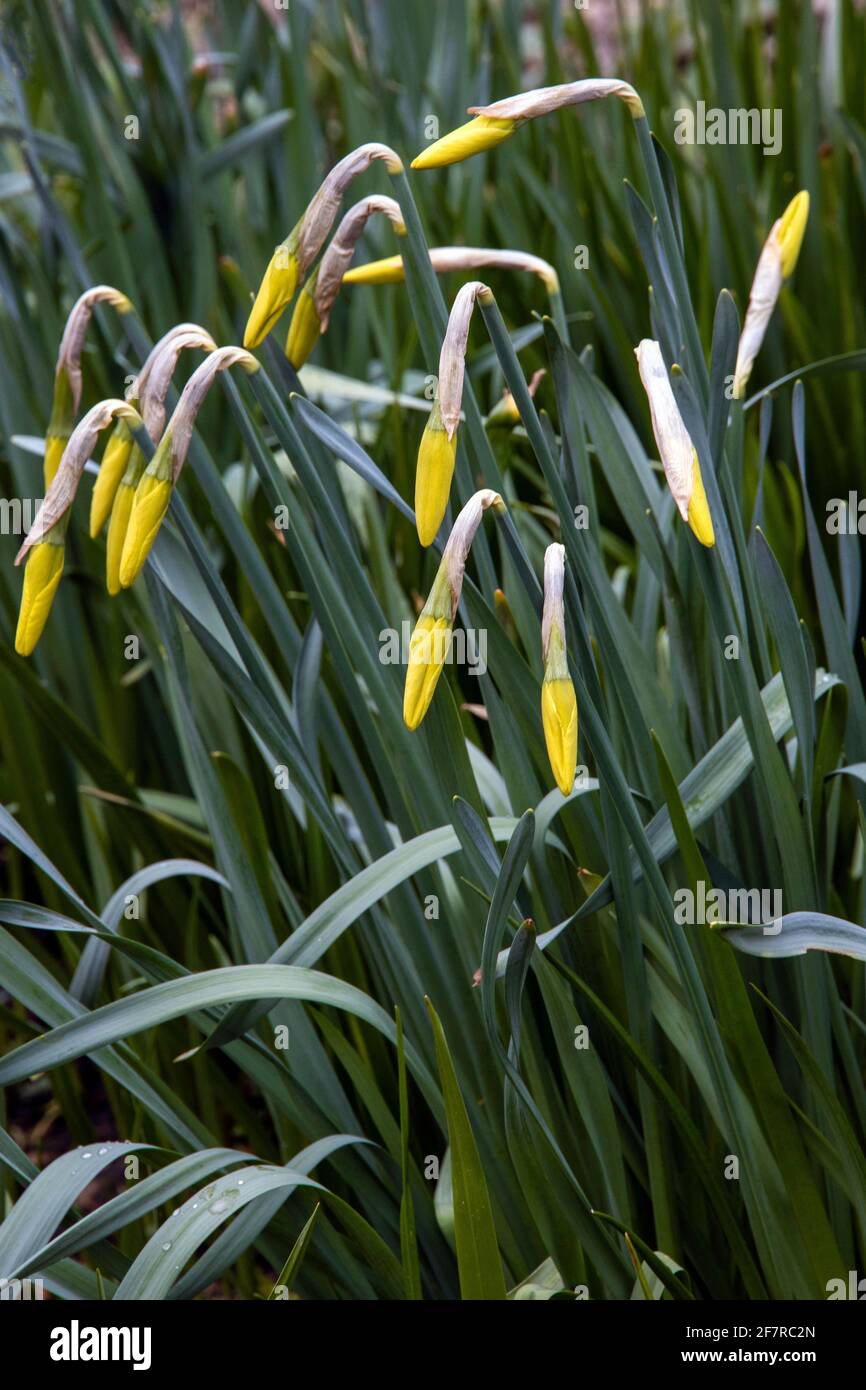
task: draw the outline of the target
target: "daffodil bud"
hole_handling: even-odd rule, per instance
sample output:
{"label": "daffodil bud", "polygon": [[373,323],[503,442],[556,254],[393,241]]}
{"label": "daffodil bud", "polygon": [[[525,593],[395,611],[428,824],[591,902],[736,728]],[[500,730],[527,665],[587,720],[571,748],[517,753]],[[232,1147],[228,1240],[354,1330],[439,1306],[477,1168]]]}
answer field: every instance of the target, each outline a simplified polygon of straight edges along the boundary
{"label": "daffodil bud", "polygon": [[93,407],[82,419],[71,434],[58,469],[16,559],[16,565],[27,559],[15,646],[20,655],[30,655],[43,631],[63,571],[65,538],[68,515],[82,473],[99,435],[114,419],[123,419],[136,428],[143,424],[134,408],[122,400],[106,400]]}
{"label": "daffodil bud", "polygon": [[14,563],[19,564],[33,547],[48,539],[49,534],[65,516],[72,504],[85,466],[96,444],[99,434],[115,420],[125,420],[135,429],[143,423],[134,407],[121,399],[108,399],[97,404],[88,411],[72,432],[66,447],[59,467]]}
{"label": "daffodil bud", "polygon": [[297,226],[287,239],[276,247],[258,289],[245,329],[243,341],[244,347],[250,349],[257,347],[272,329],[293,297],[298,283],[299,275],[297,251]]}
{"label": "daffodil bud", "polygon": [[452,622],[444,617],[435,617],[427,612],[419,617],[411,638],[403,705],[404,721],[410,731],[417,729],[425,716],[430,704],[446,658],[452,629]]}
{"label": "daffodil bud", "polygon": [[454,300],[440,355],[438,393],[421,441],[416,469],[415,506],[417,532],[422,545],[430,545],[435,538],[446,511],[455,464],[465,368],[465,356],[472,313],[476,299],[492,296],[488,287],[476,281],[463,286]]}
{"label": "daffodil bud", "polygon": [[115,495],[109,521],[106,545],[106,587],[110,596],[116,596],[121,590],[120,571],[122,556],[136,489],[146,466],[144,455],[136,444],[133,449],[126,470]]}
{"label": "daffodil bud", "polygon": [[534,90],[503,99],[486,106],[469,107],[469,112],[475,119],[451,132],[420,153],[412,162],[412,169],[424,169],[456,163],[499,144],[506,139],[523,123],[562,108],[613,95],[624,101],[634,118],[643,117],[644,109],[640,97],[631,85],[618,79],[591,78]]}
{"label": "daffodil bud", "polygon": [[491,506],[499,512],[505,509],[500,495],[486,488],[476,493],[459,513],[444,551],[435,580],[412,634],[404,693],[403,715],[406,726],[411,730],[417,729],[426,714],[447,656],[454,617],[459,603],[468,552],[485,510]]}
{"label": "daffodil bud", "polygon": [[[130,435],[130,444],[122,464],[117,459],[117,472],[111,469],[103,480],[108,460],[108,448],[94,488],[91,511],[91,535],[97,535],[110,509],[106,553],[106,581],[109,594],[115,596],[120,590],[120,564],[135,492],[146,465],[144,455]],[[139,405],[146,430],[152,440],[157,443],[164,430],[166,409],[165,400],[181,350],[194,348],[213,353],[217,346],[209,333],[194,323],[181,323],[172,327],[153,347],[128,394]]]}
{"label": "daffodil bud", "polygon": [[789,203],[779,222],[779,239],[781,251],[781,262],[783,279],[787,280],[794,273],[804,237],[809,213],[810,200],[808,191],[802,190]]}
{"label": "daffodil bud", "polygon": [[31,654],[43,632],[63,572],[65,548],[63,528],[54,528],[59,534],[52,534],[47,541],[35,544],[28,555],[24,573],[24,583],[15,640],[15,649],[18,654],[25,657]]}
{"label": "daffodil bud", "polygon": [[401,208],[394,199],[384,195],[372,195],[361,200],[348,210],[342,219],[333,238],[324,253],[320,263],[315,293],[316,308],[323,333],[327,331],[331,310],[349,267],[358,242],[370,218],[380,213],[389,219],[397,236],[405,236],[406,231]]}
{"label": "daffodil bud", "polygon": [[809,193],[801,190],[789,204],[782,216],[774,224],[761,252],[750,292],[748,305],[739,343],[733,383],[733,396],[737,400],[743,396],[756,358],[762,344],[784,281],[793,274],[802,244],[809,212]]}
{"label": "daffodil bud", "polygon": [[313,350],[323,329],[316,302],[316,289],[320,268],[316,268],[307,280],[298,297],[293,313],[286,344],[286,356],[296,371],[301,368]]}
{"label": "daffodil bud", "polygon": [[111,286],[99,285],[90,288],[80,296],[69,313],[61,340],[55,371],[52,411],[46,435],[46,446],[44,460],[44,483],[47,492],[53,481],[74,425],[80,404],[82,389],[81,354],[94,307],[97,303],[106,302],[122,314],[130,313],[133,307],[128,298]]}
{"label": "daffodil bud", "polygon": [[275,250],[257,293],[244,333],[244,348],[254,348],[267,336],[293,297],[297,287],[303,284],[309,269],[316,259],[330,231],[346,189],[353,179],[368,169],[374,160],[383,160],[391,174],[401,173],[403,166],[395,152],[387,146],[372,142],[359,147],[340,160],[328,174],[289,237]]}
{"label": "daffodil bud", "polygon": [[542,722],[549,762],[557,785],[564,796],[568,796],[573,788],[577,759],[578,712],[574,688],[568,670],[564,612],[564,547],[560,544],[552,544],[546,549],[544,565],[544,600],[542,622],[542,649],[544,669],[541,697]]}
{"label": "daffodil bud", "polygon": [[300,295],[292,318],[286,348],[286,355],[297,371],[306,361],[320,335],[325,333],[329,325],[331,311],[357,243],[369,218],[375,213],[384,213],[392,222],[398,235],[406,235],[401,209],[394,199],[381,195],[372,195],[355,204],[343,217],[317,268],[309,277]]}
{"label": "daffodil bud", "polygon": [[[537,274],[551,294],[559,291],[559,279],[553,266],[539,257],[518,250],[455,246],[430,248],[429,255],[433,270],[437,274],[486,268],[512,269]],[[401,255],[387,258],[349,269],[343,276],[343,284],[372,284],[399,283],[406,277]]]}
{"label": "daffodil bud", "polygon": [[422,546],[429,546],[435,538],[447,508],[456,459],[457,431],[449,438],[442,421],[440,405],[435,399],[422,436],[416,466],[415,495],[415,508],[417,533]]}
{"label": "daffodil bud", "polygon": [[[494,407],[486,419],[487,427],[512,426],[520,421],[520,415],[513,395],[506,388],[501,399]],[[528,385],[529,397],[534,398],[540,383],[546,374],[546,369],[542,368],[534,373]]]}
{"label": "daffodil bud", "polygon": [[410,166],[415,170],[422,170],[460,162],[475,155],[496,147],[511,136],[517,127],[516,120],[479,115],[450,132],[417,155]]}
{"label": "daffodil bud", "polygon": [[635,351],[640,377],[648,398],[654,436],[667,482],[681,516],[686,521],[701,544],[711,548],[715,542],[713,525],[703,485],[698,457],[675,400],[659,345],[655,340],[643,339]]}
{"label": "daffodil bud", "polygon": [[98,536],[111,510],[117,489],[125,472],[133,445],[133,437],[127,421],[121,419],[117,422],[106,444],[91,497],[90,524],[91,539]]}
{"label": "daffodil bud", "polygon": [[[402,283],[405,279],[405,271],[402,255],[396,254],[391,256],[353,267],[346,272],[343,278],[343,284],[368,284],[373,285]],[[433,254],[431,249],[431,264],[433,260]]]}
{"label": "daffodil bud", "polygon": [[170,504],[172,492],[186,459],[197,414],[217,373],[239,364],[248,374],[257,371],[260,364],[251,354],[239,347],[222,347],[212,352],[192,375],[183,390],[167,427],[153,457],[142,475],[135,492],[125,534],[119,569],[120,587],[130,587],[142,569]]}
{"label": "daffodil bud", "polygon": [[[130,587],[142,569],[169,507],[172,491],[172,484],[168,458],[171,442],[171,433],[169,429],[141,479],[135,492],[125,534],[119,570],[120,587]],[[165,476],[149,470],[154,463],[160,468],[169,470]]]}

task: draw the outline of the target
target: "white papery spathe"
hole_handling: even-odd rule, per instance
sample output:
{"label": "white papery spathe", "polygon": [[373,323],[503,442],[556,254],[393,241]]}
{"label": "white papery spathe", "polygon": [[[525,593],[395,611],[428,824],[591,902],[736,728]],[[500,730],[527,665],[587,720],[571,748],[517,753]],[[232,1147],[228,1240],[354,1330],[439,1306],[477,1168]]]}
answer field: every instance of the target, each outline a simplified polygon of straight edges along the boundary
{"label": "white papery spathe", "polygon": [[734,376],[733,397],[740,400],[744,392],[755,360],[763,342],[768,324],[776,305],[784,281],[782,267],[778,221],[765,244],[759,259],[750,293],[747,311],[739,342]]}
{"label": "white papery spathe", "polygon": [[648,398],[654,435],[667,482],[681,516],[687,521],[692,491],[692,478],[695,450],[675,400],[658,341],[643,339],[635,351],[640,377]]}

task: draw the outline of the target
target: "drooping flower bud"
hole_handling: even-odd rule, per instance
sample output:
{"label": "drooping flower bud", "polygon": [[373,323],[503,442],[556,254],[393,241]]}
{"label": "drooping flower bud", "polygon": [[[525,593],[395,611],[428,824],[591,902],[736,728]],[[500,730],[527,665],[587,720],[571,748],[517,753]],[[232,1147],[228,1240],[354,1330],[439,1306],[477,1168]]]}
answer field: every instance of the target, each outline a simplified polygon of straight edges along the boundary
{"label": "drooping flower bud", "polygon": [[110,512],[117,489],[125,472],[134,443],[132,432],[125,420],[118,420],[105,446],[91,496],[90,525],[90,537],[96,539]]}
{"label": "drooping flower bud", "polygon": [[418,155],[412,162],[412,169],[425,169],[456,163],[503,142],[523,123],[562,108],[613,95],[624,101],[634,118],[643,117],[644,109],[640,97],[631,85],[619,79],[590,78],[574,82],[537,89],[502,99],[486,106],[469,107],[469,113],[474,119],[443,137]]}
{"label": "drooping flower bud", "polygon": [[[139,402],[146,430],[155,443],[164,431],[166,409],[165,401],[180,352],[186,348],[197,348],[209,353],[216,350],[216,344],[206,330],[192,323],[174,325],[153,347],[130,391],[131,398]],[[123,471],[117,479],[112,496],[106,550],[106,584],[109,595],[114,596],[120,591],[120,566],[134,495],[146,465],[145,457],[138,445],[133,443]],[[104,462],[94,490],[91,514],[91,534],[97,534],[93,529],[94,515]]]}
{"label": "drooping flower bud", "polygon": [[471,120],[453,130],[419,153],[412,162],[411,167],[415,170],[422,170],[460,162],[474,155],[496,147],[511,136],[517,127],[516,120],[477,115]]}
{"label": "drooping flower bud", "polygon": [[303,283],[330,231],[346,189],[353,179],[368,169],[374,160],[383,160],[391,174],[402,173],[402,164],[395,152],[386,145],[370,142],[349,153],[332,168],[292,232],[275,250],[259,288],[244,332],[244,348],[254,348],[267,336],[293,297],[297,287]]}
{"label": "drooping flower bud", "polygon": [[[487,268],[512,269],[536,274],[545,284],[551,294],[559,291],[559,281],[555,268],[539,257],[518,250],[455,246],[430,248],[429,253],[432,268],[436,274]],[[344,285],[399,283],[406,277],[402,256],[396,255],[346,270],[342,281]]]}
{"label": "drooping flower bud", "polygon": [[377,213],[383,213],[390,219],[398,235],[406,235],[400,205],[392,198],[382,195],[372,195],[356,203],[343,217],[317,268],[309,277],[299,297],[290,327],[285,353],[297,371],[305,362],[320,335],[327,331],[332,308],[353,255],[357,243],[370,217]]}
{"label": "drooping flower bud", "polygon": [[415,505],[417,532],[422,545],[429,545],[434,540],[447,508],[456,457],[458,424],[460,420],[468,333],[475,301],[479,298],[492,297],[489,287],[475,280],[463,286],[454,299],[440,355],[437,395],[420,444],[416,470]]}
{"label": "drooping flower bud", "polygon": [[135,429],[143,424],[135,409],[124,401],[111,399],[99,403],[86,414],[72,432],[53,480],[16,559],[16,565],[26,559],[23,591],[15,642],[16,651],[22,655],[30,655],[43,631],[63,571],[65,538],[68,516],[82,473],[100,432],[109,426],[114,419],[124,419]]}
{"label": "drooping flower bud", "polygon": [[411,730],[417,729],[427,712],[448,653],[453,621],[459,604],[466,561],[472,541],[486,509],[505,510],[501,495],[486,488],[477,492],[459,513],[445,547],[437,574],[412,635],[404,691],[403,715],[406,726]]}
{"label": "drooping flower bud", "polygon": [[193,349],[211,353],[216,351],[217,345],[209,332],[195,323],[181,323],[168,330],[151,350],[139,374],[133,390],[140,402],[142,416],[149,436],[156,443],[161,437],[165,427],[167,394],[181,351]]}
{"label": "drooping flower bud", "polygon": [[87,331],[95,305],[102,302],[108,303],[122,315],[132,311],[133,306],[127,297],[111,286],[99,285],[90,288],[80,296],[69,313],[61,340],[55,371],[52,411],[47,433],[44,466],[44,482],[46,491],[52,483],[75,422],[80,404],[82,389],[81,355]]}
{"label": "drooping flower bud", "polygon": [[124,541],[118,578],[122,587],[129,587],[141,571],[167,512],[173,490],[186,459],[197,414],[217,373],[239,364],[248,374],[259,370],[259,361],[242,348],[230,346],[215,349],[192,375],[184,388],[155,453],[143,473],[136,489]]}

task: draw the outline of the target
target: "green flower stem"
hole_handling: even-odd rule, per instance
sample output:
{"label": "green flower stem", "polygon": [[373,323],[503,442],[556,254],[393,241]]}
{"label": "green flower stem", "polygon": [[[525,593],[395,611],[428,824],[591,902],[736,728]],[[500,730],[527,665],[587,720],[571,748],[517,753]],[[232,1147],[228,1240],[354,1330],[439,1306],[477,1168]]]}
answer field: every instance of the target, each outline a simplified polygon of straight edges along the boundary
{"label": "green flower stem", "polygon": [[694,313],[684,262],[658,165],[646,116],[635,119],[640,149],[649,182],[654,209],[658,222],[662,244],[672,276],[677,304],[681,317],[689,363],[689,374],[696,383],[705,407],[708,399],[708,376],[706,362]]}

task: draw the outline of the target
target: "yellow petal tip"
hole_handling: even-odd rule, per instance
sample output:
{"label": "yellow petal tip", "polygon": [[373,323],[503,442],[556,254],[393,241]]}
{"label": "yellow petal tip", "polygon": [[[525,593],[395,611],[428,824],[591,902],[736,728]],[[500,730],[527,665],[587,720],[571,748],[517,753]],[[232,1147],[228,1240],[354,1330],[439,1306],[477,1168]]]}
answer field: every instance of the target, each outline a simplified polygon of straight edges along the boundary
{"label": "yellow petal tip", "polygon": [[296,370],[300,370],[311,354],[321,334],[321,327],[313,296],[304,290],[299,297],[292,318],[286,344],[286,357]]}
{"label": "yellow petal tip", "polygon": [[696,456],[693,463],[692,490],[688,510],[688,524],[699,542],[707,548],[713,547],[715,543],[714,529],[697,458]]}
{"label": "yellow petal tip", "polygon": [[251,350],[259,345],[271,330],[294,296],[298,275],[298,262],[294,254],[288,253],[285,246],[277,248],[268,266],[257,293],[244,332],[243,345],[245,349]]}
{"label": "yellow petal tip", "polygon": [[44,542],[34,546],[28,555],[25,569],[21,603],[14,645],[17,654],[26,657],[32,654],[44,630],[63,571],[65,546]]}
{"label": "yellow petal tip", "polygon": [[792,275],[797,263],[805,232],[809,214],[810,200],[808,191],[802,190],[791,200],[780,220],[779,235],[781,251],[781,265],[783,277],[787,279]]}
{"label": "yellow petal tip", "polygon": [[542,721],[549,762],[557,785],[563,796],[569,795],[573,788],[576,769],[577,753],[578,718],[576,698],[572,681],[567,676],[545,681],[542,686]]}
{"label": "yellow petal tip", "polygon": [[435,539],[447,509],[456,458],[457,432],[449,439],[446,431],[432,414],[421,439],[416,469],[415,506],[417,535],[422,546],[428,547]]}
{"label": "yellow petal tip", "polygon": [[514,120],[482,116],[476,116],[472,120],[450,132],[417,155],[411,164],[411,169],[422,170],[456,163],[498,145],[512,134],[517,124]]}
{"label": "yellow petal tip", "polygon": [[120,561],[118,578],[121,588],[129,588],[143,568],[157,535],[170,503],[172,487],[170,480],[158,478],[146,472],[139,483],[134,496]]}
{"label": "yellow petal tip", "polygon": [[419,727],[427,712],[446,658],[451,626],[447,619],[421,615],[410,640],[410,649],[404,690],[403,717],[406,728],[413,732]]}

